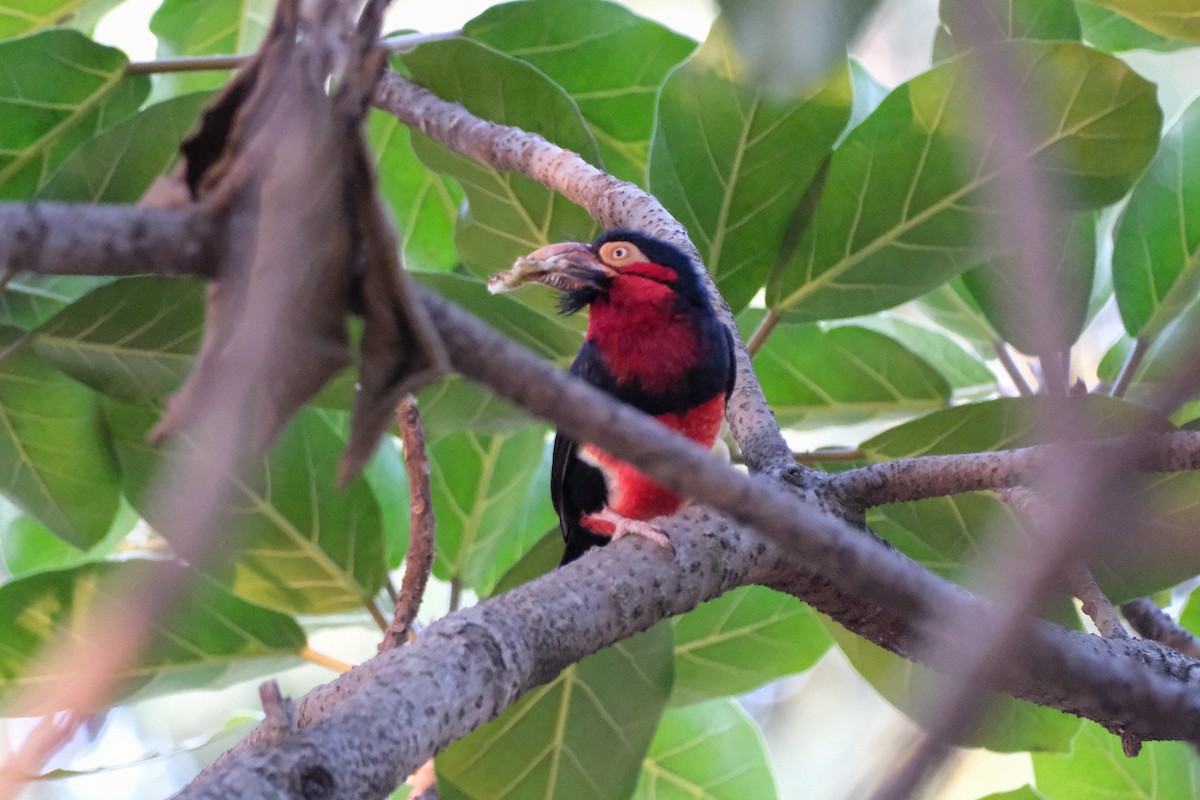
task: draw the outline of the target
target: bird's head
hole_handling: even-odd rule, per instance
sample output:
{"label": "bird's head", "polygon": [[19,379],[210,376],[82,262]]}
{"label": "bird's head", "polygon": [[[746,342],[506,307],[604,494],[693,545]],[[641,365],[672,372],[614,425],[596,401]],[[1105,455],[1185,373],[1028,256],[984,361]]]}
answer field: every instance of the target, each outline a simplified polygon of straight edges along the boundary
{"label": "bird's head", "polygon": [[614,293],[629,297],[661,298],[669,297],[675,302],[707,306],[708,295],[692,260],[677,247],[647,235],[627,230],[611,230],[589,244],[572,242],[549,245],[517,260],[511,269],[491,277],[488,286],[492,293],[511,291],[526,283],[541,283],[564,293],[559,305],[564,313],[572,313]]}

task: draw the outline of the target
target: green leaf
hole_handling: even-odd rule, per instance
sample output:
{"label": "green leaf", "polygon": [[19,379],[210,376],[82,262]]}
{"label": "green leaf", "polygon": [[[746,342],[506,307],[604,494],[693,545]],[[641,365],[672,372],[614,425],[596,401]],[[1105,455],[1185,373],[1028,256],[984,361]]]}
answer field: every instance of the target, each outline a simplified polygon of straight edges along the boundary
{"label": "green leaf", "polygon": [[[538,475],[549,471],[545,427],[531,426],[511,434],[485,435],[470,431],[453,432],[432,443],[429,448],[433,501],[438,524],[434,575],[443,580],[457,579],[468,588],[478,588],[485,593],[552,524],[554,519],[547,484],[538,484]],[[526,522],[527,507],[533,503],[541,510],[532,526]]]}
{"label": "green leaf", "polygon": [[1016,265],[1001,258],[965,272],[961,279],[989,322],[1005,340],[1026,354],[1067,350],[1076,342],[1084,326],[1092,293],[1096,255],[1096,214],[1089,213],[1073,217],[1054,237],[1053,245],[1057,250],[1057,260],[1050,275],[1044,276],[1053,286],[1039,287],[1038,291],[1053,292],[1052,296],[1059,299],[1046,342],[1039,342],[1034,334],[1044,326],[1032,317],[1034,310],[1029,304],[1031,289],[1016,273]]}
{"label": "green leaf", "polygon": [[733,700],[721,699],[689,707],[668,709],[663,716],[645,759],[634,800],[741,800],[745,798],[772,800],[777,796],[774,778],[761,732],[753,720]]}
{"label": "green leaf", "polygon": [[[9,357],[0,362],[0,463],[7,465],[0,483],[0,492],[63,539],[81,548],[90,547],[102,539],[110,527],[118,506],[118,480],[93,392],[61,374],[35,354],[17,345]],[[18,338],[12,329],[0,329],[0,342],[9,346]]]}
{"label": "green leaf", "polygon": [[380,192],[394,212],[399,229],[406,267],[415,270],[449,270],[459,262],[454,243],[454,228],[463,194],[456,182],[441,177],[424,166],[417,158],[411,147],[409,129],[398,121],[395,116],[373,109],[368,116],[366,131],[369,143],[377,158],[378,179]]}
{"label": "green leaf", "polygon": [[979,799],[982,800],[1047,800],[1046,796],[1037,791],[1034,787],[1028,785],[1011,791],[991,794]]}
{"label": "green leaf", "polygon": [[527,582],[548,573],[560,565],[564,549],[564,542],[559,528],[556,523],[553,528],[540,537],[514,565],[508,570],[492,589],[491,594],[498,595]]}
{"label": "green leaf", "polygon": [[745,693],[779,677],[803,671],[812,666],[828,648],[831,641],[813,610],[795,598],[761,586],[740,587],[671,620],[675,635],[676,681],[671,701],[673,705],[684,705],[718,697]]}
{"label": "green leaf", "polygon": [[[165,0],[151,18],[150,29],[158,39],[158,56],[164,58],[224,54],[240,54],[253,52],[264,38],[275,6],[274,0]],[[173,94],[219,87],[228,79],[227,72],[183,73],[162,76]]]}
{"label": "green leaf", "polygon": [[179,146],[194,124],[211,94],[194,93],[155,104],[107,130],[77,148],[39,192],[39,198],[51,200],[126,203],[136,202],[159,175],[163,175],[179,156]]}
{"label": "green leaf", "polygon": [[1115,294],[1126,329],[1132,336],[1153,339],[1171,321],[1200,296],[1200,101],[1192,103],[1164,136],[1159,152],[1135,187],[1115,232],[1112,269]]}
{"label": "green leaf", "polygon": [[155,622],[148,645],[119,676],[121,684],[109,701],[124,699],[135,692],[141,697],[193,688],[215,688],[295,665],[306,640],[303,632],[292,618],[239,600],[172,561],[129,560],[121,562],[84,565],[65,570],[34,574],[0,586],[0,607],[7,609],[0,619],[0,696],[68,680],[67,676],[47,673],[48,664],[38,660],[47,644],[90,631],[99,603],[121,602],[128,605],[139,601],[128,589],[152,582],[198,582],[195,592],[184,603]]}
{"label": "green leaf", "polygon": [[1112,10],[1148,29],[1163,36],[1200,42],[1200,9],[1193,0],[1157,0],[1150,2],[1143,0],[1088,0]]}
{"label": "green leaf", "polygon": [[485,388],[457,375],[449,375],[417,393],[427,434],[430,440],[459,431],[470,430],[485,434],[507,434],[527,427],[536,420],[525,411],[500,398]]}
{"label": "green leaf", "polygon": [[857,59],[849,58],[849,71],[853,98],[849,120],[845,129],[834,146],[839,146],[846,136],[873,113],[891,92],[891,88],[878,79]]}
{"label": "green leaf", "polygon": [[1112,52],[1119,52],[1140,49],[1166,51],[1192,46],[1192,43],[1162,36],[1152,32],[1123,16],[1098,4],[1098,0],[1076,0],[1077,8],[1082,24],[1084,38],[1095,47]]}
{"label": "green leaf", "polygon": [[597,0],[541,0],[537,2],[508,3],[493,6],[464,26],[465,34],[532,65],[562,87],[577,104],[596,141],[607,171],[620,179],[643,184],[655,109],[655,97],[669,70],[692,52],[696,42],[614,3]]}
{"label": "green leaf", "polygon": [[127,57],[117,49],[101,46],[76,31],[55,29],[0,43],[0,62],[6,66],[0,76],[0,118],[5,119],[0,131],[0,199],[19,199],[31,196],[59,164],[82,141],[134,112],[150,90],[147,76],[124,78]]}
{"label": "green leaf", "polygon": [[115,281],[99,288],[66,307],[34,332],[33,349],[63,372],[101,392],[131,403],[157,399],[178,387],[188,373],[204,331],[203,282],[193,280],[134,277]]}
{"label": "green leaf", "polygon": [[82,10],[88,16],[89,7],[103,7],[115,5],[114,0],[47,0],[0,0],[0,39],[11,38],[53,26],[63,25]]}
{"label": "green leaf", "polygon": [[808,185],[813,181],[849,118],[851,99],[848,72],[844,68],[814,95],[780,96],[748,83],[734,68],[734,54],[723,25],[718,23],[703,46],[668,77],[659,96],[657,121],[650,152],[649,189],[688,229],[720,291],[735,312],[743,308],[763,285],[778,254],[786,229]]}
{"label": "green leaf", "polygon": [[[431,169],[458,180],[467,194],[467,209],[458,219],[456,242],[461,261],[475,274],[484,277],[508,267],[518,257],[553,241],[591,239],[597,227],[587,212],[541,184],[516,173],[493,171],[466,157],[455,154],[421,134],[412,133],[412,145],[419,158]],[[402,58],[414,79],[444,99],[460,103],[477,116],[502,124],[515,125],[579,154],[592,163],[600,163],[596,145],[574,102],[542,73],[525,63],[470,40],[454,39],[424,44]],[[515,297],[524,301],[526,292]]]}
{"label": "green leaf", "polygon": [[[950,387],[930,364],[881,333],[849,325],[823,330],[817,326],[780,323],[753,360],[763,390],[781,425],[819,426],[854,423],[870,419],[921,414],[946,405],[950,396]],[[746,314],[743,322],[749,322],[758,314]]]}
{"label": "green leaf", "polygon": [[[1000,752],[1037,751],[1066,751],[1079,726],[1079,719],[1059,711],[1039,706],[1004,695],[990,694],[977,725],[956,744],[968,747],[981,747]],[[919,720],[940,689],[943,678],[927,668],[896,655],[850,633],[836,623],[826,622],[827,629],[857,671],[886,699],[909,717]]]}
{"label": "green leaf", "polygon": [[898,309],[899,313],[912,312],[931,321],[935,325],[963,339],[977,355],[989,359],[995,357],[994,343],[1000,341],[1000,336],[992,327],[972,295],[966,288],[960,277],[956,277],[941,286]]}
{"label": "green leaf", "polygon": [[1057,182],[1077,206],[1087,210],[1119,200],[1147,163],[1157,145],[1161,116],[1152,86],[1114,58],[1074,43],[1017,41],[989,45],[939,65],[892,92],[876,111],[850,134],[834,154],[814,216],[790,261],[775,273],[767,289],[767,305],[797,321],[853,316],[882,309],[921,295],[981,259],[981,228],[992,219],[986,196],[1012,157],[1000,164],[994,136],[974,145],[979,117],[977,82],[972,78],[988,57],[1003,57],[1013,65],[1024,96],[1037,112],[1024,124],[1032,148],[1018,157]]}
{"label": "green leaf", "polygon": [[[386,564],[379,508],[365,478],[357,477],[343,490],[333,486],[343,441],[320,412],[303,409],[266,455],[250,464],[244,478],[238,481],[226,511],[231,521],[222,531],[221,560],[210,568],[213,577],[240,597],[271,608],[292,613],[321,614],[358,608],[370,600],[383,584]],[[170,541],[173,532],[160,524],[159,510],[151,501],[155,475],[167,462],[163,453],[147,444],[145,437],[161,411],[155,406],[126,404],[106,398],[105,407],[122,473],[123,488],[134,507]],[[184,440],[181,458],[203,458],[202,445]]]}
{"label": "green leaf", "polygon": [[943,376],[954,390],[967,390],[982,387],[994,387],[997,379],[984,362],[939,330],[914,323],[893,314],[884,313],[851,320],[858,326],[879,332],[897,341],[912,353],[917,353]]}
{"label": "green leaf", "polygon": [[70,303],[97,287],[112,280],[105,277],[81,276],[58,276],[21,273],[12,278],[0,294],[0,325],[7,325],[27,330],[37,327]]}
{"label": "green leaf", "polygon": [[670,627],[662,623],[647,631],[605,649],[564,670],[554,681],[530,691],[499,717],[448,748],[436,761],[440,790],[443,779],[457,789],[455,796],[477,800],[512,800],[529,797],[581,800],[617,800],[632,795],[644,758],[673,682]]}
{"label": "green leaf", "polygon": [[[961,0],[942,0],[939,4],[939,17],[949,33],[949,39],[956,51],[966,50],[979,40],[994,41],[1021,39],[1048,40],[1079,40],[1082,34],[1079,16],[1073,0],[986,0],[982,2],[968,3]],[[975,14],[980,21],[980,30],[970,37],[965,32],[966,14]]]}
{"label": "green leaf", "polygon": [[11,521],[0,533],[0,552],[5,570],[12,576],[17,577],[31,573],[74,566],[103,559],[113,552],[139,519],[137,515],[127,503],[122,502],[111,526],[104,538],[87,550],[80,549],[58,537],[32,517],[22,515]]}
{"label": "green leaf", "polygon": [[1103,797],[1107,800],[1186,800],[1200,793],[1200,764],[1194,751],[1183,742],[1145,742],[1138,758],[1127,758],[1123,753],[1120,739],[1090,721],[1084,723],[1075,739],[1070,753],[1061,755],[1033,754],[1033,767],[1038,789],[1049,800],[1072,800]]}

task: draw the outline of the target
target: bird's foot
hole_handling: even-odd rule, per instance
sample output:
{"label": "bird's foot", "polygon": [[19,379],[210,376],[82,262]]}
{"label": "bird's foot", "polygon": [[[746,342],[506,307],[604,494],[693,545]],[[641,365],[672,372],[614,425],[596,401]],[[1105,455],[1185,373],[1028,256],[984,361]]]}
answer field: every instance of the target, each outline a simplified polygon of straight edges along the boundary
{"label": "bird's foot", "polygon": [[616,540],[629,536],[638,536],[646,539],[660,546],[674,556],[675,550],[669,538],[663,529],[652,523],[623,516],[605,507],[602,511],[588,515],[587,522],[592,523],[598,522],[604,527],[611,527],[611,540]]}

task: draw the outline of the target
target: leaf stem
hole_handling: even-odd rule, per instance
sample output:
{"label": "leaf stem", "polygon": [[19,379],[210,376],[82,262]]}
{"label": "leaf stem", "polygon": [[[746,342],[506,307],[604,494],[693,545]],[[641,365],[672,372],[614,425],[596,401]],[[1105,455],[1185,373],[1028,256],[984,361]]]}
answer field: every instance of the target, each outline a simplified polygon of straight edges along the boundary
{"label": "leaf stem", "polygon": [[300,650],[300,656],[305,660],[316,665],[326,668],[339,673],[344,673],[350,671],[353,665],[344,662],[308,647],[305,647]]}
{"label": "leaf stem", "polygon": [[374,598],[364,603],[364,606],[380,630],[386,632],[388,628],[388,620],[379,607],[376,600]]}
{"label": "leaf stem", "polygon": [[1019,369],[1005,343],[998,339],[993,341],[993,346],[1000,362],[1022,396],[1032,396],[1034,392]]}
{"label": "leaf stem", "polygon": [[1120,398],[1124,397],[1140,365],[1149,348],[1149,340],[1138,336],[1132,350],[1127,357],[1115,382],[1109,392],[1112,397]]}
{"label": "leaf stem", "polygon": [[781,321],[781,317],[773,311],[768,312],[750,338],[747,343],[747,348],[751,357],[754,357],[777,326]]}

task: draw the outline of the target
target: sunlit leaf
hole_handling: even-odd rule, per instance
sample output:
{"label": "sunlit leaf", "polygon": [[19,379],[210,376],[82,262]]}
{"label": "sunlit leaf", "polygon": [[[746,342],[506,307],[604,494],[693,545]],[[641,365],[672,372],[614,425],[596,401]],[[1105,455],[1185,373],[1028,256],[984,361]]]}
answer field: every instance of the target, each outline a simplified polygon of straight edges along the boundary
{"label": "sunlit leaf", "polygon": [[659,96],[657,121],[650,153],[649,174],[651,192],[687,227],[721,293],[735,312],[743,308],[762,286],[777,256],[789,221],[848,120],[851,101],[848,74],[844,68],[812,94],[781,96],[746,82],[746,76],[738,71],[725,28],[717,23],[705,44],[687,61],[670,74]]}
{"label": "sunlit leaf", "polygon": [[[241,54],[254,52],[264,37],[276,3],[271,0],[164,0],[151,19],[150,28],[158,39],[158,54],[162,58],[225,54]],[[178,92],[216,88],[228,79],[227,72],[190,72],[162,76]]]}
{"label": "sunlit leaf", "polygon": [[5,570],[13,577],[54,569],[60,569],[103,559],[111,553],[137,522],[139,516],[123,501],[107,534],[97,543],[86,550],[78,548],[57,536],[34,518],[22,515],[13,520],[0,531],[0,555]]}
{"label": "sunlit leaf", "polygon": [[509,3],[493,6],[464,26],[465,34],[533,65],[561,86],[576,102],[599,147],[599,153],[608,172],[625,180],[643,184],[657,92],[669,69],[689,55],[697,43],[651,20],[637,16],[619,4],[597,0],[541,0],[537,2]]}
{"label": "sunlit leaf", "polygon": [[[239,481],[226,511],[236,523],[221,531],[220,556],[210,568],[211,574],[238,595],[253,602],[287,612],[315,614],[358,608],[373,597],[383,583],[386,563],[379,508],[365,478],[357,477],[343,490],[333,484],[344,443],[321,412],[303,410],[265,456],[251,463],[243,480]],[[153,477],[164,464],[163,451],[146,443],[146,434],[162,410],[153,405],[132,405],[106,399],[105,409],[113,434],[125,492],[136,509],[170,541],[172,530],[160,524],[160,509],[152,504]],[[201,443],[182,442],[185,458],[204,458]]]}
{"label": "sunlit leaf", "polygon": [[1200,9],[1193,0],[1155,0],[1151,3],[1144,0],[1089,0],[1096,4],[1113,10],[1155,33],[1168,37],[1200,41]]}
{"label": "sunlit leaf", "polygon": [[912,353],[918,354],[941,374],[955,391],[975,388],[995,385],[996,377],[985,363],[944,333],[931,327],[926,327],[888,313],[884,313],[852,320],[857,326],[877,331],[897,341]]}
{"label": "sunlit leaf", "polygon": [[125,77],[126,55],[117,49],[101,46],[74,30],[54,29],[0,43],[0,61],[6,68],[0,72],[0,116],[5,122],[0,128],[0,199],[26,198],[35,192],[74,148],[89,137],[133,113],[149,91],[148,77]]}
{"label": "sunlit leaf", "polygon": [[1200,762],[1194,750],[1182,742],[1144,742],[1138,758],[1128,758],[1124,755],[1120,738],[1085,720],[1068,754],[1034,754],[1033,769],[1039,791],[1049,800],[1076,800],[1080,798],[1102,797],[1108,800],[1183,800],[1196,796],[1200,789]]}
{"label": "sunlit leaf", "polygon": [[760,586],[750,586],[736,589],[671,620],[675,632],[676,678],[672,704],[681,705],[750,691],[774,679],[809,669],[828,648],[831,641],[813,610],[795,598]]}
{"label": "sunlit leaf", "polygon": [[[153,623],[149,643],[119,674],[120,683],[113,700],[135,693],[142,697],[190,688],[217,688],[294,665],[306,641],[304,633],[291,617],[250,604],[229,594],[208,581],[187,574],[187,569],[171,561],[130,561],[84,565],[65,570],[37,573],[0,586],[0,606],[7,610],[0,618],[0,696],[23,690],[48,687],[66,678],[49,672],[38,658],[45,645],[65,638],[91,634],[99,600],[113,601],[122,596],[118,592],[150,581],[173,582],[196,580],[197,589],[182,605]],[[138,603],[138,597],[125,593],[121,602]]]}
{"label": "sunlit leaf", "polygon": [[650,630],[605,649],[564,670],[555,680],[526,694],[502,715],[454,744],[436,759],[440,785],[443,779],[454,787],[446,797],[476,800],[514,800],[527,797],[568,800],[615,800],[631,796],[672,684],[671,628],[661,623]]}
{"label": "sunlit leaf", "polygon": [[103,10],[116,4],[120,0],[0,0],[0,39],[15,37],[49,27],[74,22],[74,17],[81,16],[89,18],[93,17],[98,9]]}
{"label": "sunlit leaf", "polygon": [[1193,46],[1193,43],[1160,35],[1149,30],[1110,9],[1098,4],[1103,0],[1075,0],[1082,24],[1084,37],[1093,46],[1107,51],[1118,52],[1140,49],[1166,51]]}
{"label": "sunlit leaf", "polygon": [[683,708],[671,708],[664,713],[645,759],[634,800],[742,800],[748,798],[771,800],[777,796],[773,772],[769,764],[762,734],[753,720],[734,701],[722,699]]}
{"label": "sunlit leaf", "polygon": [[[83,549],[102,539],[112,523],[118,502],[118,480],[93,392],[61,374],[33,352],[18,348],[0,364],[0,463],[5,465],[0,482],[0,492],[60,537]],[[0,328],[0,342],[10,346],[16,339],[16,331]]]}
{"label": "sunlit leaf", "polygon": [[1012,62],[1023,96],[1038,112],[1024,123],[1031,149],[1020,155],[1027,164],[1058,181],[1077,208],[1096,208],[1121,198],[1155,151],[1161,118],[1153,87],[1116,59],[1074,43],[1018,41],[993,44],[943,63],[895,90],[867,120],[854,129],[834,154],[814,216],[789,263],[776,273],[767,290],[767,305],[799,321],[850,316],[883,309],[926,292],[981,259],[981,228],[993,218],[986,195],[1014,157],[1010,154],[1001,161],[995,136],[977,140],[980,98],[974,76],[984,58],[998,55]]}

